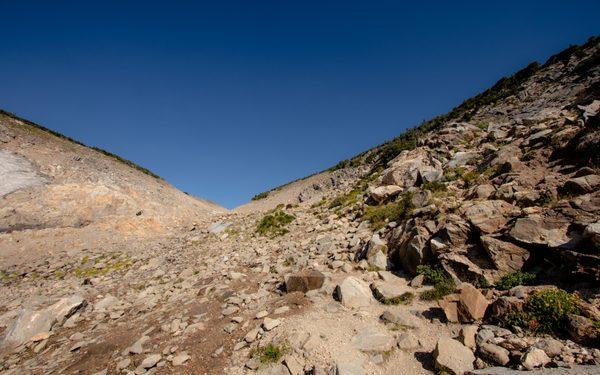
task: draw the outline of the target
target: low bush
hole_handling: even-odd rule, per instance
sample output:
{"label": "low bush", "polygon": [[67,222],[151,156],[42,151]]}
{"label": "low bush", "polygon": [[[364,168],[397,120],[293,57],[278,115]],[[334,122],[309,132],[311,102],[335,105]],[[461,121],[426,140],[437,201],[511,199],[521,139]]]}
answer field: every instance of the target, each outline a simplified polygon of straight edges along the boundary
{"label": "low bush", "polygon": [[269,193],[270,192],[263,192],[258,194],[253,197],[252,198],[253,201],[263,199],[268,197]]}
{"label": "low bush", "polygon": [[567,314],[578,313],[577,302],[577,296],[560,289],[548,289],[533,292],[528,297],[524,306],[524,310],[531,330],[539,332],[558,334],[565,331]]}
{"label": "low bush", "polygon": [[408,193],[402,196],[401,198],[396,201],[379,206],[371,206],[367,207],[363,216],[363,220],[368,220],[373,228],[377,230],[385,226],[389,222],[393,221],[397,222],[407,218],[411,213],[413,208],[411,200],[412,198],[412,194]]}
{"label": "low bush", "polygon": [[276,345],[270,342],[268,345],[261,347],[257,347],[254,352],[254,355],[258,357],[261,363],[266,364],[274,363],[278,362],[287,351],[286,345]]}
{"label": "low bush", "polygon": [[289,232],[285,227],[288,224],[295,220],[295,217],[282,211],[279,208],[264,216],[258,224],[256,232],[264,236],[267,236],[272,238],[283,235]]}
{"label": "low bush", "polygon": [[445,296],[453,293],[455,289],[455,284],[451,277],[444,270],[432,267],[428,265],[419,265],[417,268],[417,273],[423,275],[426,283],[434,286],[434,289],[421,293],[420,298],[424,300],[438,300]]}
{"label": "low bush", "polygon": [[446,192],[447,191],[447,187],[444,183],[437,181],[427,181],[420,187],[424,190],[428,190],[435,194],[438,193]]}
{"label": "low bush", "polygon": [[516,286],[523,285],[530,285],[536,279],[536,275],[530,273],[519,271],[517,271],[504,275],[496,285],[496,288],[502,290],[507,290],[511,289]]}
{"label": "low bush", "polygon": [[397,297],[393,298],[381,299],[380,302],[387,305],[392,305],[409,304],[413,301],[414,297],[414,294],[410,292],[406,292],[401,295]]}

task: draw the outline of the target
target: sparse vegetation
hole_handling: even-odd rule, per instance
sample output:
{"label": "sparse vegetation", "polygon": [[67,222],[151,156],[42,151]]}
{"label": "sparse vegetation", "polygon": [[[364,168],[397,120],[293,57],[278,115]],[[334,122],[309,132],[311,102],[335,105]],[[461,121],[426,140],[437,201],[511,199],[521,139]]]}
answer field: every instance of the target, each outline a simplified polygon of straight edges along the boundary
{"label": "sparse vegetation", "polygon": [[413,209],[411,200],[412,198],[412,193],[406,193],[400,197],[397,201],[378,206],[373,206],[367,207],[363,216],[363,220],[368,220],[374,229],[379,229],[385,226],[389,222],[395,221],[398,222],[408,217]]}
{"label": "sparse vegetation", "polygon": [[269,364],[278,362],[282,357],[288,350],[286,344],[277,345],[273,343],[270,343],[265,346],[261,347],[260,346],[255,349],[253,356],[257,356],[262,364]]}
{"label": "sparse vegetation", "polygon": [[437,181],[427,181],[425,182],[424,182],[421,188],[424,190],[428,190],[432,192],[435,196],[435,194],[443,193],[447,191],[447,187],[444,183]]}
{"label": "sparse vegetation", "polygon": [[517,271],[504,275],[496,285],[496,288],[502,290],[507,290],[511,289],[516,286],[523,285],[529,285],[536,279],[536,275],[530,273],[519,271]]}
{"label": "sparse vegetation", "polygon": [[267,236],[272,238],[283,235],[289,232],[285,227],[288,224],[295,220],[295,216],[285,213],[279,206],[275,210],[269,213],[262,218],[258,224],[256,232],[263,236]]}
{"label": "sparse vegetation", "polygon": [[455,288],[454,280],[442,269],[433,268],[428,265],[419,265],[417,268],[417,273],[424,275],[424,281],[429,284],[433,285],[434,289],[423,292],[420,296],[421,299],[426,300],[438,300],[445,296],[454,292]]}
{"label": "sparse vegetation", "polygon": [[392,305],[409,304],[413,301],[414,297],[414,294],[410,292],[406,292],[401,295],[397,297],[385,299],[380,299],[380,302],[386,305]]}
{"label": "sparse vegetation", "polygon": [[258,194],[257,194],[250,199],[254,201],[264,199],[268,197],[269,193],[268,191],[266,192],[262,192]]}
{"label": "sparse vegetation", "polygon": [[501,318],[499,323],[507,327],[516,326],[529,329],[534,332],[545,333],[551,333],[555,335],[562,335],[565,331],[567,314],[578,314],[577,302],[579,298],[576,294],[571,294],[561,289],[549,288],[532,292],[527,298],[522,311],[512,311]]}

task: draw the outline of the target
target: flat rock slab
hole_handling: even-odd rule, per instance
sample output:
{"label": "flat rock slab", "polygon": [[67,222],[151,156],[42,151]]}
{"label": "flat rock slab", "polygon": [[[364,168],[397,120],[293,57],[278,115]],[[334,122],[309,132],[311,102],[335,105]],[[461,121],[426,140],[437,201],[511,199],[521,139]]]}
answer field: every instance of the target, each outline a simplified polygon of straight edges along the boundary
{"label": "flat rock slab", "polygon": [[386,333],[378,330],[372,327],[367,327],[358,332],[356,336],[352,340],[352,346],[356,349],[366,353],[374,354],[387,352],[391,350],[395,347],[396,343],[394,338]]}
{"label": "flat rock slab", "polygon": [[49,180],[38,171],[36,167],[24,157],[10,152],[6,150],[0,150],[0,198],[15,191],[31,187],[43,185]]}
{"label": "flat rock slab", "polygon": [[336,287],[336,294],[339,300],[345,307],[353,308],[366,307],[376,302],[369,287],[365,282],[355,277],[347,277],[343,282]]}

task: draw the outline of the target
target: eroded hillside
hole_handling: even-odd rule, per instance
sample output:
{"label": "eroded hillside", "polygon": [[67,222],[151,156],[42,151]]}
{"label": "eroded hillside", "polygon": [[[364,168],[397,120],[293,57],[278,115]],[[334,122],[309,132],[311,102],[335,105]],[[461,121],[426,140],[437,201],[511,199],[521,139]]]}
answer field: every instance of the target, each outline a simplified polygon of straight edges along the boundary
{"label": "eroded hillside", "polygon": [[[41,142],[11,122],[1,148],[10,152],[10,166],[0,172],[19,176],[17,183],[6,184],[4,201],[23,208],[29,199],[50,208],[65,205],[65,216],[42,210],[8,211],[2,205],[3,214],[2,255],[24,248],[38,237],[45,242],[64,240],[62,249],[76,249],[27,263],[3,264],[0,328],[3,332],[1,369],[10,374],[82,373],[267,374],[512,374],[526,369],[545,374],[598,374],[600,370],[600,202],[599,145],[600,75],[598,38],[583,46],[570,48],[541,65],[531,65],[449,112],[323,173],[283,186],[236,210],[207,218],[203,213],[213,209],[111,158],[93,162],[94,152],[78,148],[56,160],[52,147],[24,147]],[[88,212],[74,204],[68,186],[91,184],[116,192],[105,204],[90,198],[104,195],[83,190],[81,199],[98,208]],[[129,233],[151,217],[156,230],[170,228],[161,236],[138,236],[128,243]],[[91,246],[78,243],[85,228],[106,234],[106,241]],[[188,212],[171,203],[193,200]],[[93,168],[80,172],[86,155]],[[90,169],[101,172],[89,182]]]}

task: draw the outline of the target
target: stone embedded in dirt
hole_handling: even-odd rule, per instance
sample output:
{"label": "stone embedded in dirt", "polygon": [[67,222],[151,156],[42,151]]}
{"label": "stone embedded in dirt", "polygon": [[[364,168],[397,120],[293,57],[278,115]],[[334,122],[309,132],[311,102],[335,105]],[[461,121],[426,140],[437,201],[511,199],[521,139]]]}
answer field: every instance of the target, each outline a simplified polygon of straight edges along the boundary
{"label": "stone embedded in dirt", "polygon": [[479,346],[478,350],[481,357],[487,361],[496,364],[503,366],[507,365],[510,360],[509,355],[509,351],[497,345],[490,343],[484,343]]}
{"label": "stone embedded in dirt", "polygon": [[541,367],[550,362],[551,360],[545,352],[541,349],[535,347],[531,347],[521,358],[521,362],[524,367],[529,370],[532,370],[536,368]]}
{"label": "stone embedded in dirt", "polygon": [[477,228],[484,233],[495,233],[506,225],[511,218],[520,214],[520,209],[517,207],[509,203],[502,200],[488,200],[486,201],[474,201],[469,203],[462,210],[466,218]]}
{"label": "stone embedded in dirt", "polygon": [[458,303],[458,317],[461,322],[470,322],[480,320],[483,318],[487,309],[489,302],[479,290],[469,283],[462,283]]}
{"label": "stone embedded in dirt", "polygon": [[445,315],[448,322],[455,323],[459,322],[458,313],[458,305],[459,295],[455,294],[451,294],[443,297],[442,299],[438,301],[439,306],[443,309]]}
{"label": "stone embedded in dirt", "polygon": [[366,307],[374,303],[375,300],[369,287],[365,282],[355,277],[349,276],[343,282],[336,287],[336,295],[339,300],[345,307],[354,308]]}
{"label": "stone embedded in dirt", "polygon": [[418,338],[414,333],[410,332],[404,332],[398,336],[397,341],[397,345],[400,350],[404,350],[411,351],[419,349],[421,345]]}
{"label": "stone embedded in dirt", "polygon": [[386,310],[380,315],[380,319],[385,322],[391,324],[397,325],[406,328],[418,328],[422,324],[420,318],[411,313],[407,311],[401,310],[396,310],[392,311],[390,310]]}
{"label": "stone embedded in dirt", "polygon": [[256,373],[258,375],[290,375],[288,369],[285,365],[281,364],[274,364],[276,365],[272,365],[258,368],[258,369]]}
{"label": "stone embedded in dirt", "polygon": [[363,361],[358,358],[345,358],[336,361],[334,370],[333,375],[365,375],[366,373],[363,367]]}
{"label": "stone embedded in dirt", "polygon": [[277,319],[273,319],[266,317],[263,322],[262,325],[262,326],[265,331],[269,331],[275,328],[281,324],[281,321]]}
{"label": "stone embedded in dirt", "polygon": [[86,301],[79,294],[74,296],[63,298],[54,304],[46,308],[36,311],[27,309],[22,311],[13,325],[4,336],[3,343],[16,346],[25,343],[37,335],[48,333],[56,324],[61,325],[68,318],[81,308],[86,305]]}
{"label": "stone embedded in dirt", "polygon": [[127,349],[127,353],[135,354],[139,354],[143,353],[143,344],[151,339],[150,338],[149,336],[142,336],[141,338],[136,341],[133,345]]}
{"label": "stone embedded in dirt", "polygon": [[182,365],[191,358],[186,352],[183,352],[173,357],[172,362],[173,366],[180,366]]}
{"label": "stone embedded in dirt", "polygon": [[154,367],[161,360],[162,356],[159,354],[150,354],[142,361],[141,366],[142,368],[147,369]]}
{"label": "stone embedded in dirt", "polygon": [[394,338],[386,333],[372,327],[366,327],[359,331],[354,337],[351,342],[353,348],[371,354],[384,353],[393,349],[396,344]]}
{"label": "stone embedded in dirt", "polygon": [[111,295],[106,295],[103,299],[94,304],[94,310],[97,311],[101,311],[110,310],[116,306],[119,302],[119,299]]}
{"label": "stone embedded in dirt", "polygon": [[466,372],[474,369],[474,365],[475,357],[470,349],[465,346],[458,341],[448,337],[443,337],[438,340],[433,354],[436,364],[436,368],[440,371],[445,371],[451,374],[460,375],[465,374]]}
{"label": "stone embedded in dirt", "polygon": [[321,288],[324,282],[325,277],[320,271],[316,270],[304,270],[294,274],[285,276],[285,285],[287,293],[294,292],[307,292],[307,291]]}

